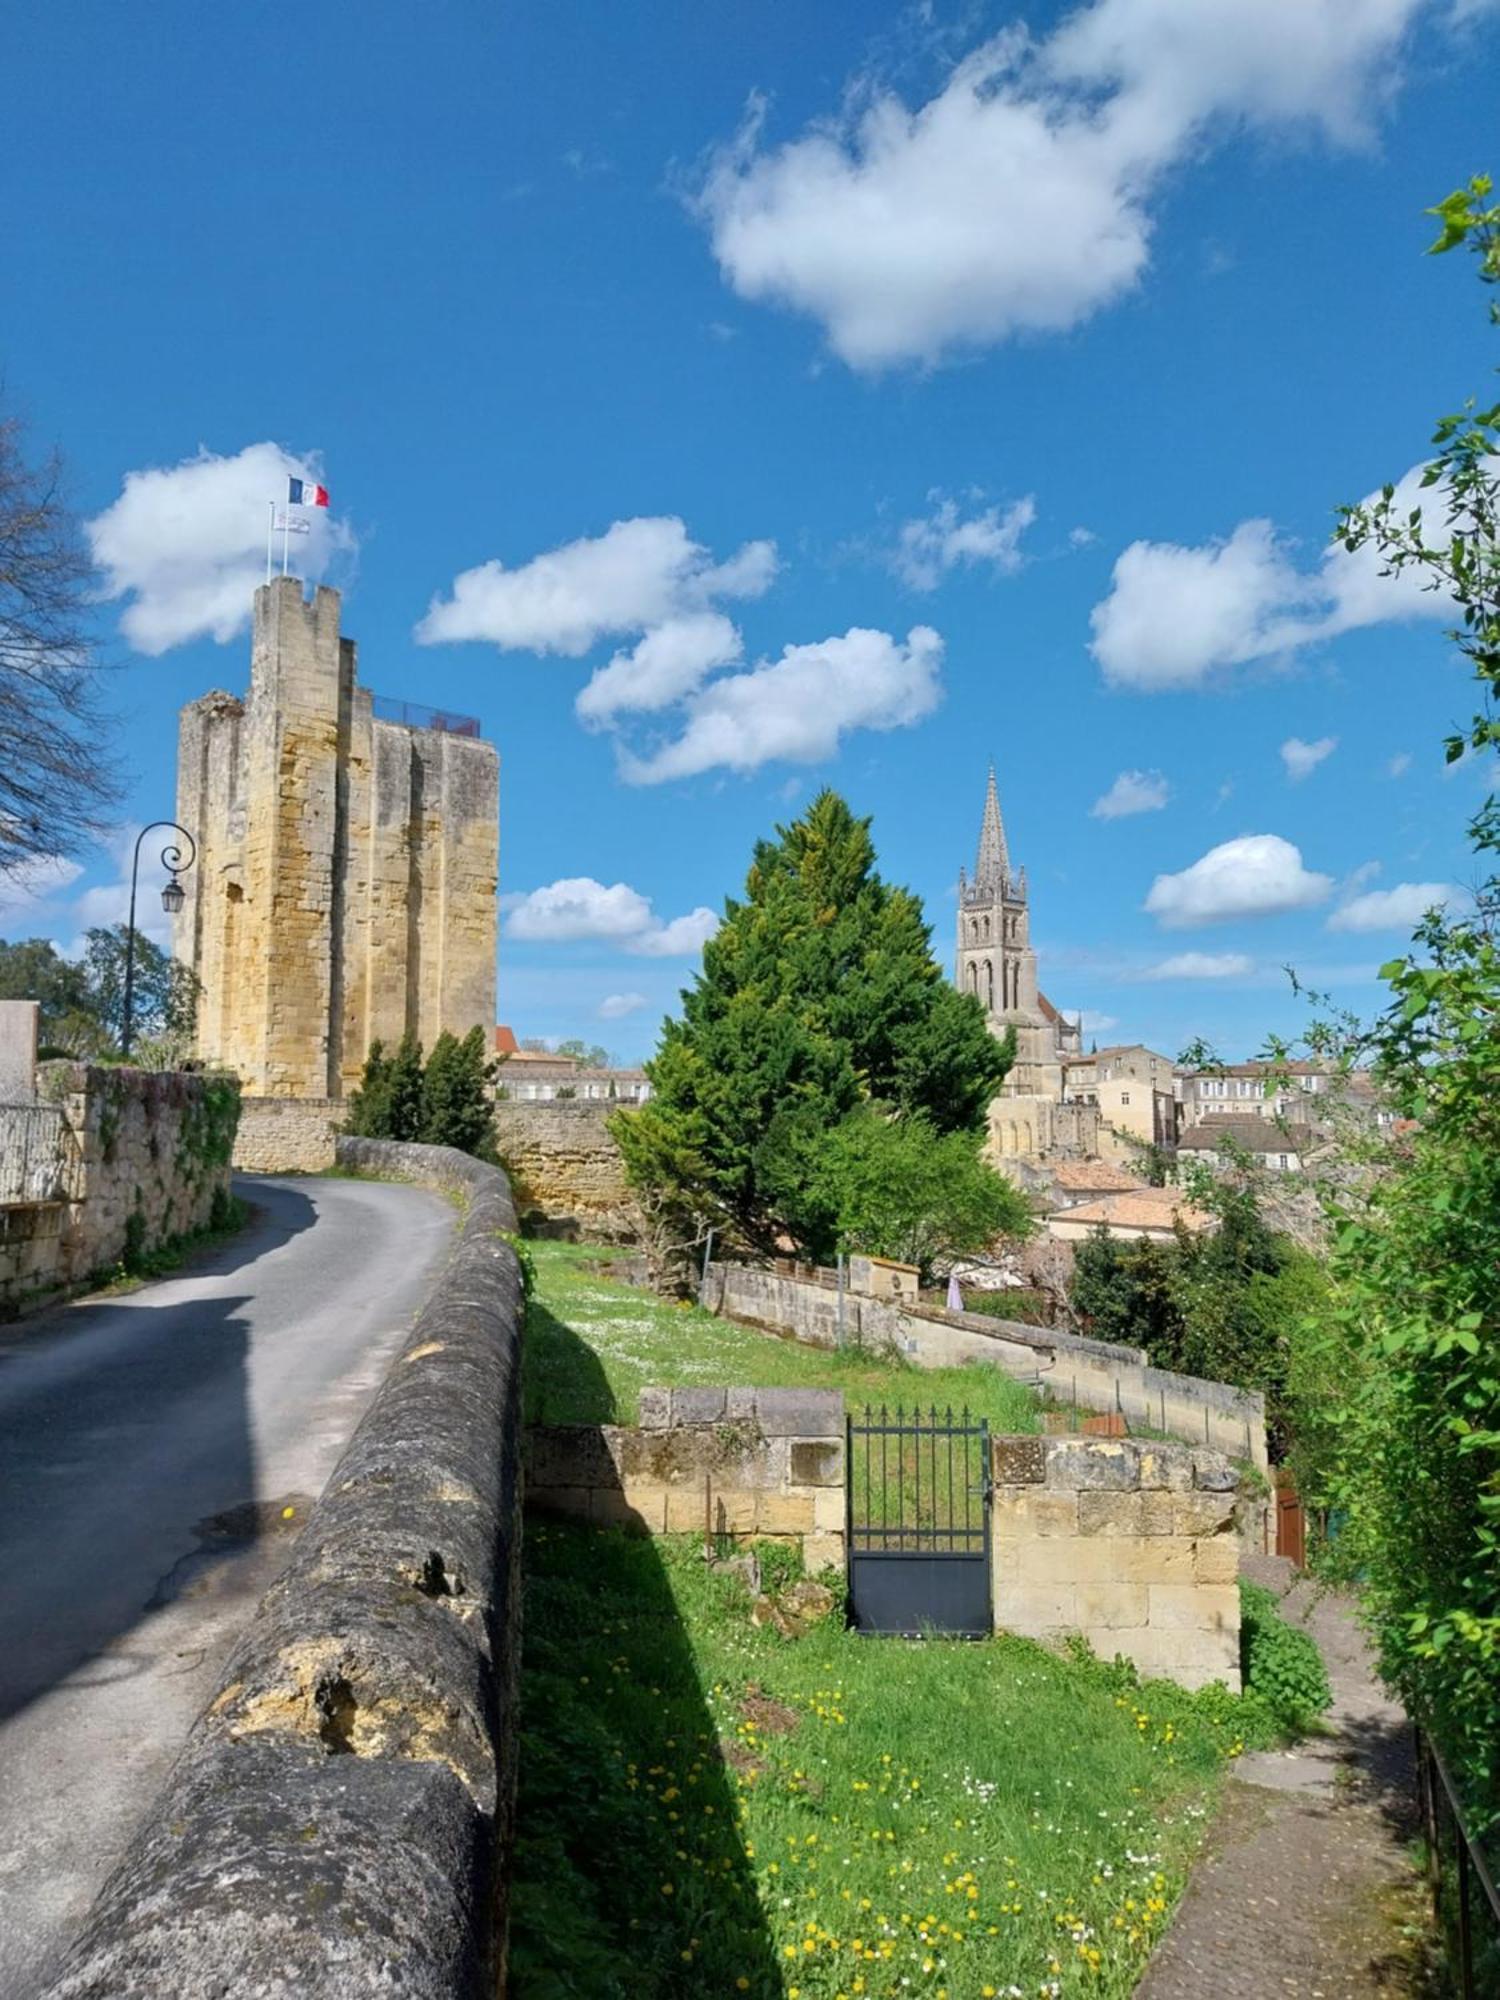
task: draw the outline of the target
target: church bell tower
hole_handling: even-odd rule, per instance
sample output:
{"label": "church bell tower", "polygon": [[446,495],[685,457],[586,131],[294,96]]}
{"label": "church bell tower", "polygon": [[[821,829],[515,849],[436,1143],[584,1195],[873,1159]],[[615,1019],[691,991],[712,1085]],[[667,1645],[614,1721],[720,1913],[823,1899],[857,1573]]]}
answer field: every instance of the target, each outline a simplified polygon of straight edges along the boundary
{"label": "church bell tower", "polygon": [[1056,1033],[1040,998],[1035,954],[1030,945],[1026,869],[1011,869],[993,764],[989,770],[976,866],[972,878],[960,869],[956,983],[961,991],[974,995],[983,1006],[992,1031],[998,1036],[1013,1028],[1016,1034],[1016,1059],[1004,1086],[1006,1094],[1061,1097],[1061,1071]]}

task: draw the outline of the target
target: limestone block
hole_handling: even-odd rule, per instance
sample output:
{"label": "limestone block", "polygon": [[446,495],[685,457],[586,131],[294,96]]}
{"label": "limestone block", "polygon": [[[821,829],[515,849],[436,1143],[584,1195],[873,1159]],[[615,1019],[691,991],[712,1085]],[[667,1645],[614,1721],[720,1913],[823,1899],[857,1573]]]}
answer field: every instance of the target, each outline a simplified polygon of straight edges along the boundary
{"label": "limestone block", "polygon": [[1238,1539],[1234,1534],[1222,1533],[1199,1540],[1194,1545],[1194,1579],[1203,1584],[1234,1583],[1238,1577],[1240,1548]]}
{"label": "limestone block", "polygon": [[1109,1439],[1070,1439],[1043,1439],[1046,1456],[1046,1483],[1049,1487],[1082,1490],[1132,1491],[1138,1488],[1139,1447],[1129,1441]]}
{"label": "limestone block", "polygon": [[750,1387],[730,1387],[726,1389],[725,1421],[731,1423],[753,1423],[757,1421],[757,1391]]}
{"label": "limestone block", "polygon": [[1074,1565],[1081,1576],[1149,1583],[1191,1584],[1193,1580],[1193,1545],[1189,1540],[1175,1537],[1094,1537],[1079,1544]]}
{"label": "limestone block", "polygon": [[1034,1584],[1011,1586],[996,1593],[994,1616],[996,1628],[1031,1637],[1046,1637],[1075,1630],[1078,1626],[1075,1589],[1067,1584],[1039,1582]]}
{"label": "limestone block", "polygon": [[675,1388],[671,1393],[671,1421],[674,1427],[702,1424],[716,1424],[724,1421],[726,1405],[726,1391],[721,1388]]}
{"label": "limestone block", "polygon": [[758,1496],[755,1525],[759,1532],[770,1534],[802,1534],[814,1531],[817,1526],[815,1503],[813,1494],[779,1494],[764,1492]]}
{"label": "limestone block", "polygon": [[637,1517],[648,1532],[661,1532],[665,1529],[666,1497],[667,1489],[659,1483],[647,1480],[629,1479],[618,1492],[604,1496],[611,1502],[618,1500],[624,1512]]}
{"label": "limestone block", "polygon": [[1033,1487],[1021,1487],[996,1494],[993,1501],[992,1530],[997,1538],[1016,1539],[1074,1537],[1078,1533],[1079,1497],[1071,1493],[1056,1493]]}
{"label": "limestone block", "polygon": [[604,1427],[583,1425],[579,1426],[533,1426],[528,1429],[525,1440],[528,1482],[541,1487],[585,1486],[613,1486],[616,1482],[615,1459]]}
{"label": "limestone block", "polygon": [[1233,1523],[1233,1494],[1193,1493],[1176,1496],[1174,1507],[1174,1519],[1177,1534],[1196,1537],[1212,1535]]}
{"label": "limestone block", "polygon": [[803,1536],[803,1564],[811,1575],[826,1568],[844,1569],[846,1560],[845,1541],[842,1533],[819,1532]]}
{"label": "limestone block", "polygon": [[665,1490],[665,1531],[671,1533],[704,1532],[707,1519],[703,1486],[699,1484],[696,1488],[687,1486],[668,1486]]}
{"label": "limestone block", "polygon": [[800,1440],[791,1442],[789,1454],[789,1476],[792,1484],[812,1486],[843,1486],[845,1474],[843,1444],[831,1439],[820,1439],[815,1441]]}
{"label": "limestone block", "polygon": [[1139,1537],[1143,1532],[1143,1495],[1137,1492],[1086,1491],[1079,1494],[1077,1500],[1079,1534],[1086,1536],[1118,1536]]}
{"label": "limestone block", "polygon": [[[1141,1582],[1080,1583],[1076,1592],[1076,1613],[1079,1627],[1087,1636],[1097,1632],[1145,1626],[1148,1615],[1148,1585]],[[1096,1650],[1112,1653],[1113,1647],[1101,1647]]]}
{"label": "limestone block", "polygon": [[1185,1627],[1211,1632],[1239,1631],[1239,1595],[1235,1585],[1153,1583],[1149,1585],[1149,1624],[1154,1628]]}
{"label": "limestone block", "polygon": [[814,1527],[820,1533],[843,1533],[846,1525],[847,1511],[846,1497],[842,1489],[819,1487],[813,1491],[814,1515]]}
{"label": "limestone block", "polygon": [[1193,1484],[1200,1491],[1219,1493],[1234,1493],[1238,1484],[1238,1478],[1229,1460],[1221,1453],[1207,1449],[1195,1449],[1192,1454]]}
{"label": "limestone block", "polygon": [[[713,1532],[717,1534],[752,1534],[758,1526],[759,1503],[763,1497],[752,1491],[721,1490],[714,1488],[711,1495]],[[702,1517],[700,1506],[699,1521]]]}
{"label": "limestone block", "polygon": [[1040,1484],[1047,1475],[1047,1442],[1044,1438],[1031,1436],[995,1436],[991,1444],[991,1476],[997,1486]]}
{"label": "limestone block", "polygon": [[1144,1491],[1141,1495],[1141,1533],[1147,1536],[1168,1536],[1175,1533],[1175,1512],[1173,1495],[1169,1490]]}
{"label": "limestone block", "polygon": [[656,1387],[644,1387],[638,1391],[638,1423],[643,1428],[664,1430],[671,1422],[673,1392],[670,1388]]}
{"label": "limestone block", "polygon": [[1139,1482],[1142,1488],[1148,1490],[1186,1491],[1192,1487],[1192,1456],[1188,1449],[1182,1446],[1154,1441],[1140,1445]]}
{"label": "limestone block", "polygon": [[787,1436],[804,1439],[843,1438],[846,1433],[842,1393],[836,1390],[762,1389],[756,1393],[757,1414],[762,1429],[769,1436]]}

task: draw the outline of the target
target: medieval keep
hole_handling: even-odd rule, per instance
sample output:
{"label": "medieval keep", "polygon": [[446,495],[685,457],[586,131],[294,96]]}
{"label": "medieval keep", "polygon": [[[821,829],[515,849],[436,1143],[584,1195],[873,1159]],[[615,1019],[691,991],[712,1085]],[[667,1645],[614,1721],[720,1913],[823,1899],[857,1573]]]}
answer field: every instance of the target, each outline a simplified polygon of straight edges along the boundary
{"label": "medieval keep", "polygon": [[255,591],[249,693],[243,698],[216,691],[186,705],[179,716],[177,817],[197,842],[197,863],[181,880],[187,899],[175,922],[174,951],[200,981],[197,1045],[202,1058],[238,1070],[250,1094],[337,1099],[357,1083],[371,1042],[396,1043],[410,1030],[429,1048],[441,1031],[490,1030],[495,1019],[499,758],[475,721],[382,702],[356,683],[356,642],[340,634],[340,593],[320,586],[309,603],[299,580],[282,576]]}
{"label": "medieval keep", "polygon": [[959,869],[956,984],[979,999],[996,1036],[1015,1031],[1016,1059],[999,1095],[990,1106],[988,1151],[998,1159],[1094,1153],[1098,1135],[1098,1109],[1065,1101],[1065,1065],[1082,1057],[1081,1020],[1068,1020],[1039,989],[1035,954],[1030,944],[1026,869],[1011,869],[993,765],[989,773],[974,877]]}

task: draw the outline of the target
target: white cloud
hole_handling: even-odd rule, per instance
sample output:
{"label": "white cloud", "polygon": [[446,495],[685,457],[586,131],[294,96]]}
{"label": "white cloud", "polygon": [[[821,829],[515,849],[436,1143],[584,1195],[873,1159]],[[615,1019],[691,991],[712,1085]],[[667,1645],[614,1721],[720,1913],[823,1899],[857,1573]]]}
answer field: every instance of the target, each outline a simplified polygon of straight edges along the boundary
{"label": "white cloud", "polygon": [[873,77],[857,78],[840,110],[779,147],[764,144],[765,104],[755,99],[739,136],[712,156],[694,202],[726,282],[743,297],[790,307],[819,321],[834,351],[854,367],[873,369],[1001,340],[1021,332],[1066,330],[1131,290],[1149,263],[1153,204],[1169,171],[1246,126],[1316,126],[1337,143],[1362,139],[1374,108],[1398,81],[1401,40],[1425,0],[1185,0],[1094,0],[1039,41],[1017,26],[991,37],[954,68],[940,92],[914,110]]}
{"label": "white cloud", "polygon": [[1404,776],[1411,765],[1412,760],[1411,753],[1402,752],[1392,756],[1387,765],[1387,776],[1392,779],[1398,779]]}
{"label": "white cloud", "polygon": [[609,994],[600,1003],[597,1011],[599,1019],[608,1020],[623,1019],[650,1005],[647,996],[636,992]]}
{"label": "white cloud", "polygon": [[649,712],[672,705],[697,688],[712,669],[737,662],[743,654],[742,638],[733,623],[719,612],[701,612],[671,619],[647,632],[631,651],[616,653],[608,663],[596,671],[574,701],[577,715],[586,722],[607,722],[624,711]]}
{"label": "white cloud", "polygon": [[[129,598],[121,617],[122,634],[136,651],[153,656],[203,636],[226,643],[249,623],[253,590],[264,581],[269,502],[284,510],[288,477],[323,479],[318,454],[296,455],[271,442],[261,442],[228,457],[204,450],[172,467],[143,469],[127,473],[119,499],[86,524],[92,552],[103,576],[106,599]],[[292,566],[307,579],[322,578],[333,555],[357,547],[352,530],[320,508],[295,509],[292,519],[305,519],[309,532],[291,539]]]}
{"label": "white cloud", "polygon": [[[1385,621],[1450,617],[1452,608],[1441,594],[1424,591],[1413,573],[1383,576],[1379,555],[1370,547],[1350,555],[1338,544],[1327,546],[1316,569],[1301,569],[1268,520],[1242,522],[1229,538],[1195,546],[1137,541],[1125,549],[1114,565],[1110,592],[1091,612],[1092,650],[1109,683],[1145,692],[1196,687],[1250,662],[1288,658],[1299,648]],[[1392,503],[1401,514],[1425,503],[1433,543],[1446,541],[1443,503],[1420,485],[1422,467],[1414,467],[1397,484]]]}
{"label": "white cloud", "polygon": [[1242,953],[1218,953],[1185,952],[1168,958],[1150,967],[1143,975],[1147,980],[1207,980],[1241,978],[1248,976],[1254,970],[1252,958]]}
{"label": "white cloud", "polygon": [[1185,870],[1155,877],[1144,907],[1168,928],[1184,928],[1242,917],[1264,916],[1307,907],[1325,900],[1333,888],[1331,877],[1305,869],[1299,848],[1277,835],[1261,834],[1242,836],[1216,846]]}
{"label": "white cloud", "polygon": [[590,877],[566,878],[506,899],[506,933],[523,941],[554,943],[596,939],[614,943],[630,953],[647,956],[674,956],[695,954],[717,927],[718,918],[704,906],[669,921],[658,920],[648,899],[623,882],[607,886]]}
{"label": "white cloud", "polygon": [[857,728],[887,730],[911,725],[929,714],[940,700],[943,641],[930,627],[916,626],[903,644],[885,632],[858,628],[816,644],[787,646],[779,659],[712,682],[688,699],[681,736],[646,757],[622,756],[623,774],[634,783],[652,783],[695,775],[717,767],[747,773],[772,760],[811,763],[833,755],[844,732]]}
{"label": "white cloud", "polygon": [[1368,892],[1355,897],[1334,911],[1327,920],[1327,929],[1344,932],[1369,932],[1381,930],[1403,930],[1409,932],[1432,907],[1468,903],[1467,895],[1452,884],[1430,882],[1399,883],[1388,889]]}
{"label": "white cloud", "polygon": [[1299,782],[1306,778],[1337,749],[1337,737],[1324,737],[1310,743],[1294,736],[1283,742],[1279,751],[1289,782]]}
{"label": "white cloud", "polygon": [[83,872],[82,864],[60,856],[35,857],[12,870],[0,873],[0,921],[11,923],[22,920],[32,913],[44,910],[67,890]]}
{"label": "white cloud", "polygon": [[638,517],[613,523],[601,537],[579,539],[546,552],[511,570],[496,558],[456,576],[448,600],[435,599],[415,630],[420,644],[483,640],[500,648],[580,657],[603,637],[646,631],[709,607],[715,599],[756,597],[766,590],[777,572],[774,542],[749,541],[727,562],[715,565],[709,550],[691,540],[680,517]]}
{"label": "white cloud", "polygon": [[1091,816],[1110,819],[1163,809],[1169,800],[1170,787],[1162,774],[1131,769],[1119,774],[1107,792],[1098,799],[1091,808]]}
{"label": "white cloud", "polygon": [[1068,539],[1070,546],[1077,548],[1083,548],[1091,545],[1099,539],[1096,533],[1085,526],[1079,525],[1069,530]]}
{"label": "white cloud", "polygon": [[891,561],[897,575],[913,589],[926,592],[935,589],[944,575],[955,567],[987,565],[999,574],[1013,574],[1022,566],[1020,539],[1037,517],[1034,499],[1029,495],[1003,509],[995,505],[964,519],[955,500],[935,493],[928,496],[935,504],[932,514],[903,523]]}
{"label": "white cloud", "polygon": [[1102,1012],[1086,1009],[1081,1012],[1079,1019],[1081,1030],[1086,1033],[1096,1034],[1108,1031],[1118,1025],[1117,1017]]}

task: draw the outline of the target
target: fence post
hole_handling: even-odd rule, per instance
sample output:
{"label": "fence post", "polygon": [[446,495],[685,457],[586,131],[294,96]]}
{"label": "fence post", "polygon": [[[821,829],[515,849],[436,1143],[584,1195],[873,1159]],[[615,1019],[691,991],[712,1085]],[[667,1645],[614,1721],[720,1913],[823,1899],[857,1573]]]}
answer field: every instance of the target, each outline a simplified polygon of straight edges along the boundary
{"label": "fence post", "polygon": [[713,1243],[715,1231],[712,1227],[707,1231],[699,1290],[699,1306],[706,1306]]}

